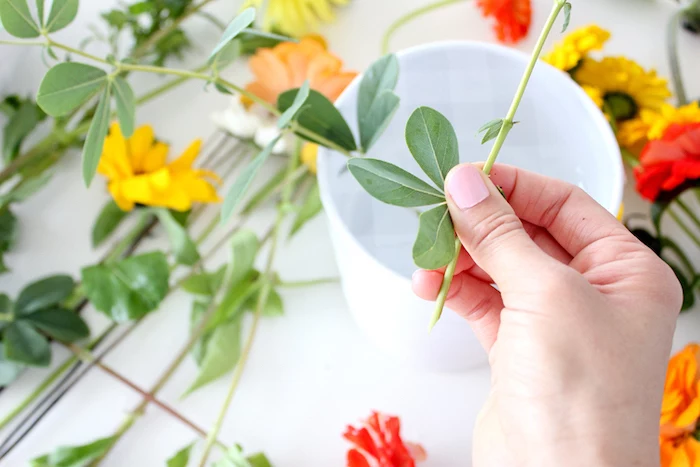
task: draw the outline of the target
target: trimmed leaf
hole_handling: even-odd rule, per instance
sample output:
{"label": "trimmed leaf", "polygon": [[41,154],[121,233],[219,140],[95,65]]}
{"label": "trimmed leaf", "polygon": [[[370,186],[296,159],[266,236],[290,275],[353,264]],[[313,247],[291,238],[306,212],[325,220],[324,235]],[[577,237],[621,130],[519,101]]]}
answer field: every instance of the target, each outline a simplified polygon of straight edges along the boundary
{"label": "trimmed leaf", "polygon": [[182,289],[191,294],[206,296],[211,296],[219,290],[224,280],[227,266],[223,265],[216,272],[205,272],[188,277],[181,285]]}
{"label": "trimmed leaf", "polygon": [[29,365],[45,367],[50,365],[51,360],[51,350],[47,339],[38,332],[34,328],[31,324],[21,321],[17,321],[10,324],[5,330],[3,335],[4,353],[8,360]]}
{"label": "trimmed leaf", "polygon": [[459,156],[457,136],[453,127],[446,117],[437,111],[428,107],[420,107],[414,111],[407,123],[406,130],[406,140],[410,151],[421,168],[438,187],[442,188],[445,182],[445,178],[450,170],[459,163]]}
{"label": "trimmed leaf", "polygon": [[17,378],[25,368],[25,366],[8,360],[5,356],[4,351],[4,346],[0,346],[0,388],[8,385],[17,379]]}
{"label": "trimmed leaf", "polygon": [[125,79],[121,77],[117,77],[114,81],[114,94],[116,105],[116,111],[122,133],[127,138],[131,137],[135,129],[136,110],[136,106],[134,93],[131,87]]}
{"label": "trimmed leaf", "polygon": [[122,211],[114,201],[110,199],[102,209],[92,229],[92,247],[99,247],[116,229],[120,224],[129,214],[130,212]]}
{"label": "trimmed leaf", "polygon": [[154,210],[161,224],[165,229],[167,233],[173,252],[178,263],[190,266],[195,264],[200,258],[196,245],[182,225],[175,220],[169,210],[161,208]]}
{"label": "trimmed leaf", "polygon": [[454,240],[455,238],[454,229],[447,206],[441,205],[425,212],[420,215],[420,221],[418,234],[413,247],[413,256],[415,264],[420,268],[430,270],[438,269],[450,263],[454,257]]}
{"label": "trimmed leaf", "polygon": [[180,450],[173,456],[167,460],[167,467],[187,467],[190,457],[191,452],[195,444],[196,443],[191,443]]}
{"label": "trimmed leaf", "polygon": [[84,467],[104,454],[107,450],[115,441],[116,437],[109,437],[100,439],[88,444],[80,446],[62,447],[57,448],[54,452],[34,459],[30,461],[31,467]]}
{"label": "trimmed leaf", "polygon": [[258,173],[265,162],[272,152],[273,149],[281,137],[280,135],[268,144],[243,170],[239,176],[232,185],[223,203],[221,215],[221,219],[225,222],[232,214],[238,204],[246,193]]}
{"label": "trimmed leaf", "polygon": [[563,8],[564,14],[564,22],[563,24],[562,33],[566,32],[568,28],[570,23],[571,17],[572,4],[568,2],[566,3],[565,3]]}
{"label": "trimmed leaf", "polygon": [[18,316],[27,315],[31,313],[51,307],[59,304],[68,298],[75,288],[75,284],[72,278],[67,275],[55,275],[37,281],[30,284],[21,291],[15,305],[15,311]]}
{"label": "trimmed leaf", "polygon": [[123,322],[141,317],[157,308],[167,293],[169,276],[169,266],[165,255],[161,252],[152,252],[128,258],[116,263],[87,267],[82,270],[82,283],[85,293],[95,308],[101,311],[116,322]]}
{"label": "trimmed leaf", "polygon": [[74,342],[87,337],[90,335],[89,328],[82,318],[74,312],[66,309],[56,308],[58,309],[43,310],[33,313],[21,319],[30,323],[38,329],[55,339],[62,342]]}
{"label": "trimmed leaf", "polygon": [[217,54],[231,41],[255,21],[256,13],[255,9],[249,6],[233,19],[223,34],[219,42],[210,55],[210,57],[214,57]]}
{"label": "trimmed leaf", "polygon": [[0,18],[5,29],[13,36],[20,38],[35,38],[40,36],[41,29],[36,23],[32,17],[26,0],[0,0]]}
{"label": "trimmed leaf", "polygon": [[79,0],[53,0],[53,4],[46,23],[46,30],[49,32],[56,32],[68,26],[75,18],[78,12]]}
{"label": "trimmed leaf", "polygon": [[96,172],[101,157],[105,139],[108,133],[110,117],[110,86],[107,86],[104,91],[100,99],[91,125],[88,131],[83,150],[82,158],[83,178],[86,186],[89,186]]}
{"label": "trimmed leaf", "polygon": [[[349,151],[353,151],[357,149],[353,134],[344,118],[333,104],[325,96],[314,90],[310,90],[309,96],[305,103],[306,110],[299,115],[297,120],[299,125],[331,141],[341,147]],[[291,90],[281,94],[278,99],[278,109],[284,112],[292,106],[297,94],[297,90]],[[298,135],[308,140],[323,145],[319,141],[304,135]]]}
{"label": "trimmed leaf", "polygon": [[390,121],[399,104],[399,98],[393,92],[397,84],[399,72],[399,65],[397,57],[392,54],[383,57],[373,63],[363,75],[358,95],[358,122],[362,151],[367,152],[383,132]]}
{"label": "trimmed leaf", "polygon": [[414,207],[431,205],[445,202],[445,198],[442,193],[425,182],[399,167],[387,162],[375,159],[365,158],[353,158],[348,161],[348,169],[360,184],[370,195],[387,204],[404,207]]}
{"label": "trimmed leaf", "polygon": [[5,126],[3,133],[3,146],[2,150],[3,156],[6,162],[13,160],[19,152],[22,141],[36,128],[37,124],[41,121],[43,113],[33,102],[28,101],[21,104],[17,111],[14,113]]}
{"label": "trimmed leaf", "polygon": [[[235,40],[230,42],[225,46],[214,56],[210,57],[208,62],[212,70],[218,74],[219,73],[224,70],[241,56],[241,44],[239,40]],[[224,93],[231,93],[228,89],[224,88]]]}
{"label": "trimmed leaf", "polygon": [[49,116],[58,117],[66,115],[87,101],[104,87],[107,82],[107,74],[101,69],[80,63],[66,62],[57,65],[50,69],[42,80],[37,96],[37,103]]}
{"label": "trimmed leaf", "polygon": [[319,186],[316,180],[314,184],[307,193],[303,203],[294,220],[290,233],[290,237],[294,235],[309,221],[321,212],[323,207],[321,202]]}
{"label": "trimmed leaf", "polygon": [[310,84],[309,80],[305,80],[301,87],[296,90],[297,92],[293,102],[291,106],[285,110],[283,114],[279,118],[277,124],[278,128],[282,129],[288,126],[297,115],[302,108],[309,96],[310,88]]}
{"label": "trimmed leaf", "polygon": [[481,144],[484,144],[491,140],[495,139],[499,133],[504,123],[504,119],[496,119],[486,123],[478,130],[478,134],[486,132],[482,140]]}

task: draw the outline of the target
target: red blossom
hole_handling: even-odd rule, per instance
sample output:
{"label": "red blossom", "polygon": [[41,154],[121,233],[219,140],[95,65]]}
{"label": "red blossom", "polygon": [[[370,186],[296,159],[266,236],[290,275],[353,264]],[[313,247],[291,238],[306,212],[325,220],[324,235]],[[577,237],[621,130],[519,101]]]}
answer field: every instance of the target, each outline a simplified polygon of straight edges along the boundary
{"label": "red blossom", "polygon": [[531,0],[477,0],[477,6],[481,9],[484,16],[487,17],[492,16],[495,20],[494,28],[500,41],[507,43],[516,43],[527,35],[531,24],[532,16]]}
{"label": "red blossom", "polygon": [[650,141],[644,148],[640,157],[640,165],[635,168],[634,172],[637,183],[637,190],[641,196],[651,201],[656,201],[662,193],[672,191],[687,182],[700,179],[700,122],[698,123],[672,124],[666,130],[661,140]]}
{"label": "red blossom", "polygon": [[425,452],[421,446],[409,443],[404,443],[400,435],[400,421],[397,417],[385,415],[373,412],[362,428],[348,426],[343,436],[355,446],[347,452],[347,467],[415,467],[415,461],[425,460]]}

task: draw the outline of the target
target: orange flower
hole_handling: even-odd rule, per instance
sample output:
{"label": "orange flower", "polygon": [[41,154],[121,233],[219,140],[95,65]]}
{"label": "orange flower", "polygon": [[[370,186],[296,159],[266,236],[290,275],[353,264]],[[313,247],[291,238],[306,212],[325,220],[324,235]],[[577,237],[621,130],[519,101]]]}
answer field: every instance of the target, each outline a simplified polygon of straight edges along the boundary
{"label": "orange flower", "polygon": [[305,81],[309,79],[310,87],[327,97],[330,101],[334,101],[355,77],[358,73],[343,71],[343,61],[328,51],[322,38],[311,36],[307,36],[297,43],[293,42],[284,42],[270,49],[263,48],[258,50],[250,60],[250,67],[256,79],[247,86],[247,90],[270,103],[276,105],[278,96],[288,90],[300,87]]}
{"label": "orange flower", "polygon": [[415,467],[415,462],[425,460],[426,456],[425,450],[419,445],[410,443],[404,443],[400,435],[400,421],[398,417],[385,415],[373,412],[369,419],[365,422],[365,426],[359,429],[351,426],[347,427],[344,437],[356,446],[347,452],[347,467]]}
{"label": "orange flower", "polygon": [[528,33],[531,22],[532,16],[531,0],[477,0],[477,6],[481,8],[482,12],[485,17],[493,16],[496,22],[494,28],[500,41],[508,43],[514,43],[525,37]]}
{"label": "orange flower", "polygon": [[661,440],[661,467],[695,467],[700,465],[700,442],[691,436],[680,437],[682,438]]}

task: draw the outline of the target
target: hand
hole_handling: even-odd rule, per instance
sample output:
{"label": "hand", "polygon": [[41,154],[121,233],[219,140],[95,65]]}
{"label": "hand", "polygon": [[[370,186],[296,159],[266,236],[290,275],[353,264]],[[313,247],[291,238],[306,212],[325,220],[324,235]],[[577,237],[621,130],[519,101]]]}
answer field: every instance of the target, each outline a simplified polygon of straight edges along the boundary
{"label": "hand", "polygon": [[[544,467],[659,466],[659,418],[667,360],[683,294],[672,270],[602,207],[576,186],[508,166],[496,165],[489,180],[476,165],[466,164],[454,168],[445,182],[448,204],[455,228],[464,247],[448,297],[447,306],[468,320],[489,355],[492,372],[492,390],[474,429],[473,467],[539,466]],[[426,300],[435,300],[444,274],[438,271],[418,271],[412,280],[415,293]],[[501,187],[509,200],[504,199],[494,184]]]}

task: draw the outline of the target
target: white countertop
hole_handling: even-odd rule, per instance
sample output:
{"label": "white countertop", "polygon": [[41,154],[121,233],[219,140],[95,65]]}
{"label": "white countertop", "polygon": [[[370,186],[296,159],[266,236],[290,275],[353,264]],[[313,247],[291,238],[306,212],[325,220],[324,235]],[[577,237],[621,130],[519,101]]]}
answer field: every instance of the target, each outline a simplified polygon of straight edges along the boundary
{"label": "white countertop", "polygon": [[[489,376],[486,368],[462,374],[433,374],[398,365],[371,346],[353,322],[337,284],[284,292],[286,316],[263,321],[248,365],[219,439],[242,444],[247,452],[265,451],[275,466],[342,466],[348,444],[340,437],[346,425],[365,417],[374,409],[402,416],[404,439],[422,443],[428,452],[427,466],[469,466],[472,425],[488,390]],[[90,250],[90,228],[107,196],[101,183],[95,183],[87,194],[79,175],[79,157],[66,158],[52,184],[16,210],[21,220],[20,241],[8,261],[13,273],[0,276],[0,289],[12,294],[29,281],[47,274],[62,272],[78,275],[81,266],[95,262],[101,253]],[[141,397],[95,368],[66,396],[0,465],[17,466],[60,445],[77,445],[111,434]],[[614,32],[605,52],[609,54],[625,54],[668,76],[663,37],[673,5],[665,0],[573,0],[572,28],[594,22]],[[188,337],[190,298],[179,293],[173,295],[104,361],[143,387],[149,387]],[[353,68],[362,69],[378,57],[382,33],[394,19],[428,0],[355,0],[340,13],[337,23],[322,30],[334,50]],[[172,141],[174,151],[183,149],[188,140],[213,133],[207,115],[227,104],[216,92],[202,93],[202,83],[189,83],[174,95],[159,98],[139,110],[139,123],[152,122],[158,134]],[[197,437],[187,428],[153,406],[119,444],[104,466],[163,466],[165,459]],[[430,41],[460,39],[496,41],[489,25],[468,2],[434,12],[396,34],[393,50]],[[321,215],[291,242],[283,244],[276,265],[281,276],[290,281],[337,275],[325,223]],[[195,364],[188,360],[159,396],[205,428],[213,423],[230,380],[226,377],[180,401],[179,396],[196,374]],[[2,46],[0,56],[16,58],[18,67],[0,91],[33,92],[45,71],[38,50],[20,52]],[[0,417],[13,408],[48,372],[31,370],[0,395]],[[76,42],[84,36],[85,26],[116,0],[82,1],[78,23],[59,35],[66,42]],[[188,65],[196,65],[219,35],[205,22],[195,19],[186,26],[199,45],[187,58]],[[675,347],[700,338],[700,307],[680,318]],[[681,42],[686,76],[700,77],[700,62],[687,60],[700,49],[700,38],[684,34]],[[534,33],[541,28],[552,0],[535,0]],[[212,10],[224,18],[232,18],[238,2],[220,1]],[[627,211],[645,212],[644,206],[628,188]],[[137,91],[150,88],[160,79],[141,75],[135,81]],[[253,218],[253,226],[266,226],[274,214],[271,209]],[[89,312],[94,334],[108,322],[100,315]],[[686,79],[691,96],[700,95],[700,81]],[[67,356],[61,349],[54,349],[54,366]],[[530,51],[536,33],[518,47]],[[238,71],[233,79],[245,80],[246,71]]]}

